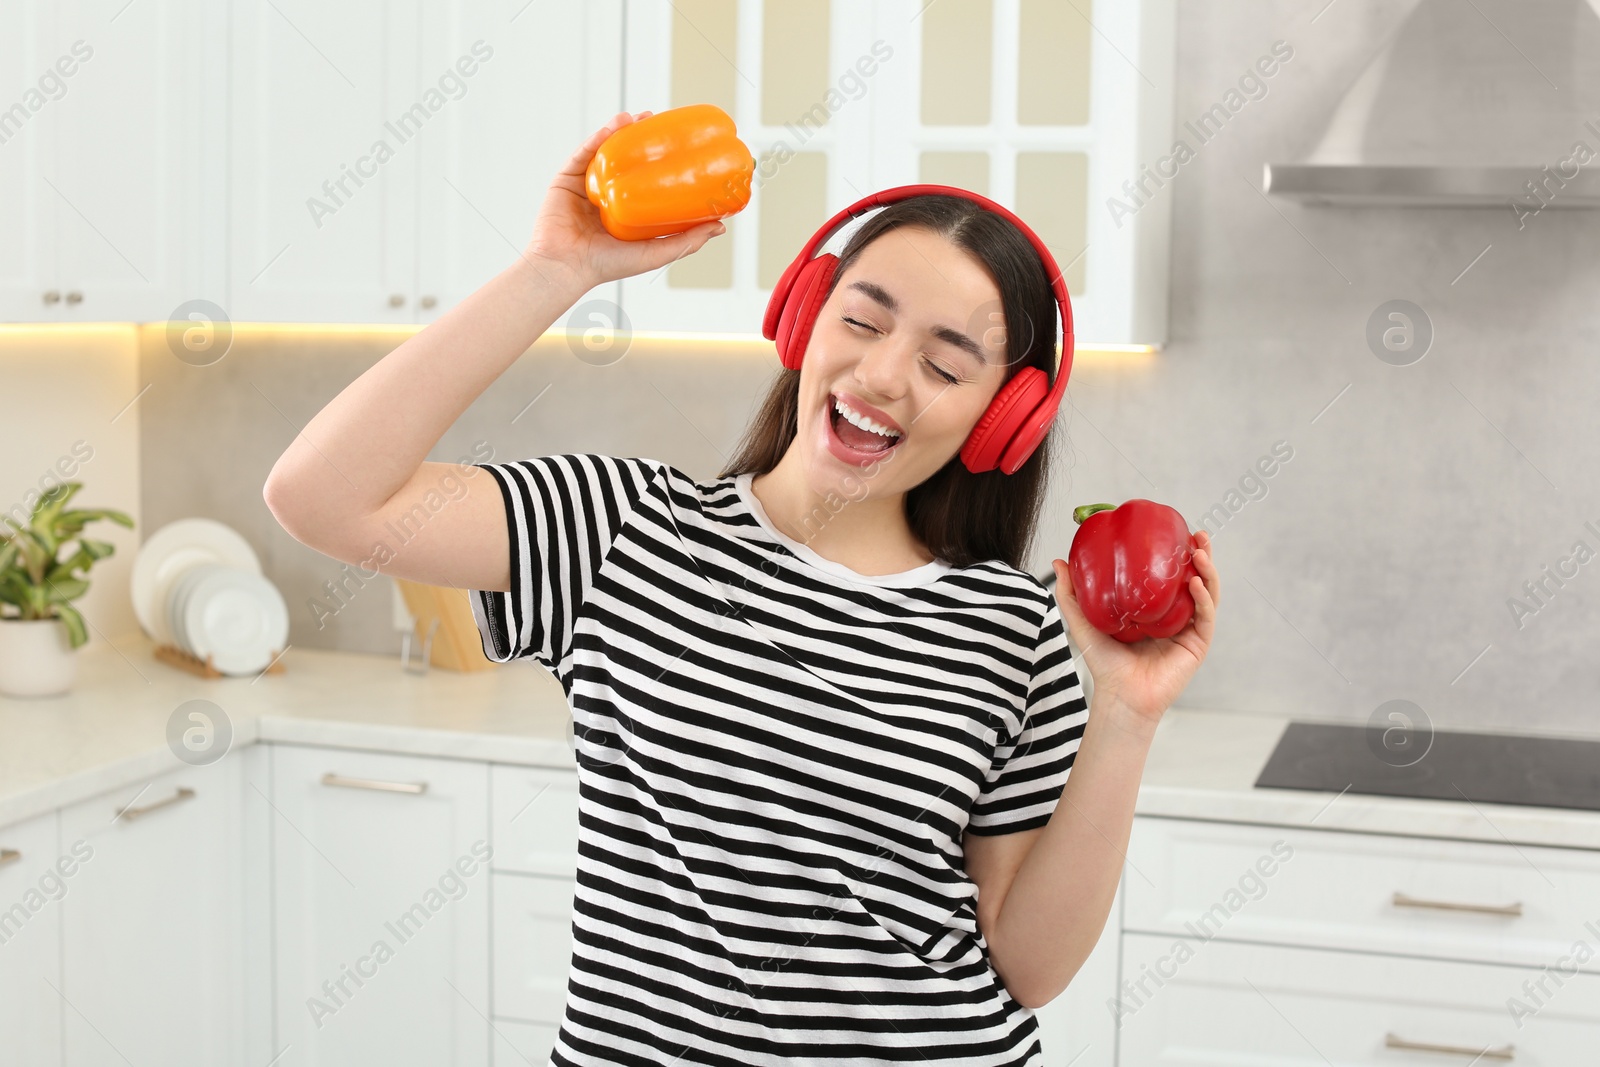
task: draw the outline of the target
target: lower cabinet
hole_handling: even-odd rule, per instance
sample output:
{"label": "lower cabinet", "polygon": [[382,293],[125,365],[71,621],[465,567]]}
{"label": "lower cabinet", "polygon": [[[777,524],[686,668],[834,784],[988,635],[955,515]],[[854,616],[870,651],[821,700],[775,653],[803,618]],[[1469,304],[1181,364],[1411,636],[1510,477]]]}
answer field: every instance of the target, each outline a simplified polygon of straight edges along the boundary
{"label": "lower cabinet", "polygon": [[[571,922],[578,861],[576,771],[269,742],[202,767],[185,768],[0,829],[0,1067],[340,1067],[374,1062],[391,1067],[543,1067],[558,1037],[572,955]],[[1555,1066],[1593,1062],[1600,1031],[1600,852],[1136,816],[1124,876],[1101,939],[1066,991],[1037,1012],[1046,1067],[1185,1067],[1247,1063],[1261,1067],[1510,1062]]]}
{"label": "lower cabinet", "polygon": [[482,1067],[489,1059],[490,988],[488,767],[485,763],[274,743],[272,747],[272,863],[275,906],[275,1046],[282,1054],[273,1067],[345,1067],[356,1064],[382,1064],[386,1067]]}
{"label": "lower cabinet", "polygon": [[529,1064],[542,1066],[553,1049],[562,1017],[572,952],[571,927],[577,865],[578,788],[576,770],[493,765],[491,773],[494,842],[493,993],[495,1067]]}
{"label": "lower cabinet", "polygon": [[82,869],[78,857],[59,854],[56,811],[0,829],[0,1067],[61,1067],[60,1029],[62,1012],[60,951],[61,904]]}
{"label": "lower cabinet", "polygon": [[129,1064],[159,1064],[163,1067],[231,1067],[241,1065],[243,933],[239,758],[232,754],[209,766],[186,768],[61,809],[53,859],[76,861],[76,870],[64,876],[59,908],[61,963],[59,992],[63,1063],[68,1067],[125,1067]]}
{"label": "lower cabinet", "polygon": [[[1600,976],[1578,973],[1551,980],[1540,971],[1525,968],[1220,941],[1193,946],[1166,935],[1124,934],[1124,974],[1134,989],[1125,1001],[1121,1022],[1121,1063],[1132,1066],[1227,1064],[1292,1067],[1315,1064],[1486,1064],[1510,1062],[1561,1067],[1595,1062],[1595,1042],[1600,1033]],[[1546,993],[1530,998],[1524,984],[1542,981]],[[1509,1006],[1515,999],[1529,1006],[1529,1014],[1513,1014]]]}

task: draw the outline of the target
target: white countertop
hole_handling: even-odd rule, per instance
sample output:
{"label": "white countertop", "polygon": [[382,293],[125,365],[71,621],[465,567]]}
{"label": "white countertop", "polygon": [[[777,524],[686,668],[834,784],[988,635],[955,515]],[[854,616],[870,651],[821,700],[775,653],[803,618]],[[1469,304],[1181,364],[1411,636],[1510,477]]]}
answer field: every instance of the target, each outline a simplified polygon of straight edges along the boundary
{"label": "white countertop", "polygon": [[[80,675],[72,692],[61,697],[25,700],[0,697],[0,827],[183,766],[166,742],[168,723],[183,702],[203,697],[222,709],[232,727],[234,748],[258,741],[279,741],[528,765],[573,768],[566,735],[569,711],[556,679],[532,660],[469,673],[431,669],[425,676],[404,672],[395,657],[290,648],[281,674],[205,680],[154,659],[152,642],[141,635],[109,643],[99,638],[80,651]],[[1600,849],[1600,816],[1598,812],[1252,787],[1289,717],[1173,707],[1164,715],[1148,759],[1137,806],[1137,814],[1498,842]]]}

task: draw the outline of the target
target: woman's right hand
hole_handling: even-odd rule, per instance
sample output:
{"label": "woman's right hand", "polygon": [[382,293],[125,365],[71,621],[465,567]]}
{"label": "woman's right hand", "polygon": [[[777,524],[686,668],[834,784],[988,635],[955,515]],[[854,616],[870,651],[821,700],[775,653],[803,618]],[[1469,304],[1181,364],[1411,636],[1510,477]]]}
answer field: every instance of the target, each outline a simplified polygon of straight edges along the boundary
{"label": "woman's right hand", "polygon": [[599,147],[616,129],[652,114],[648,110],[635,115],[619,113],[577,149],[551,183],[535,222],[533,235],[524,253],[525,260],[554,263],[585,285],[584,292],[596,285],[661,268],[693,252],[726,229],[721,222],[704,223],[680,234],[636,241],[620,241],[604,229],[598,209],[587,199],[586,169]]}

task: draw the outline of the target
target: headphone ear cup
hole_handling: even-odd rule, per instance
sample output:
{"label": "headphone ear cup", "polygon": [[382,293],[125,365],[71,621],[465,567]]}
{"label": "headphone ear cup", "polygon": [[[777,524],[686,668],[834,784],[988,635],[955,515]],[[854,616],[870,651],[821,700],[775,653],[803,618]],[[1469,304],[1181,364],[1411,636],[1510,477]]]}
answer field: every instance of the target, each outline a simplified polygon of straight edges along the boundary
{"label": "headphone ear cup", "polygon": [[1003,454],[1012,459],[1009,447],[1049,392],[1048,376],[1037,367],[1025,367],[1006,382],[980,418],[960,452],[963,463],[972,473],[982,473],[997,468]]}
{"label": "headphone ear cup", "polygon": [[775,339],[783,366],[792,370],[800,368],[813,325],[828,292],[839,258],[831,253],[825,253],[803,265],[785,298],[775,328]]}

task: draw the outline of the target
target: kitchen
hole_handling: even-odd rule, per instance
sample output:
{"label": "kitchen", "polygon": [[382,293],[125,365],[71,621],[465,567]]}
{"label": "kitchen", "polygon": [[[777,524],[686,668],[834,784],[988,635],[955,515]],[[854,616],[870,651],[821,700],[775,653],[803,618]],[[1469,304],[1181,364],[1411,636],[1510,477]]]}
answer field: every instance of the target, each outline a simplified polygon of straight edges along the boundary
{"label": "kitchen", "polygon": [[[0,506],[21,526],[55,484],[83,483],[70,508],[119,513],[81,527],[90,567],[61,579],[55,619],[27,619],[0,593],[0,1064],[545,1063],[563,1028],[581,878],[579,772],[601,767],[554,673],[500,662],[463,589],[384,575],[387,552],[321,552],[290,533],[263,495],[277,463],[340,393],[519,259],[552,176],[612,116],[715,103],[756,159],[750,200],[692,255],[584,290],[436,439],[437,495],[379,540],[401,558],[447,527],[492,464],[571,454],[653,458],[700,479],[727,468],[780,365],[762,317],[786,269],[829,217],[880,189],[929,182],[994,197],[1040,234],[1071,294],[1076,346],[1029,573],[1052,586],[1088,503],[1156,500],[1210,539],[1229,592],[1213,648],[1155,729],[1125,845],[1104,827],[1121,872],[1103,931],[1063,989],[1040,992],[1032,1064],[1588,1062],[1600,1025],[1600,798],[1595,531],[1592,340],[1600,17],[1590,0],[1318,0],[1219,5],[1026,0],[603,0],[590,4],[123,0],[66,7],[26,0],[0,43],[0,335],[12,414],[0,427]],[[692,1019],[620,1054],[686,1063],[743,1022]],[[1087,694],[1098,682],[1072,641]]]}

